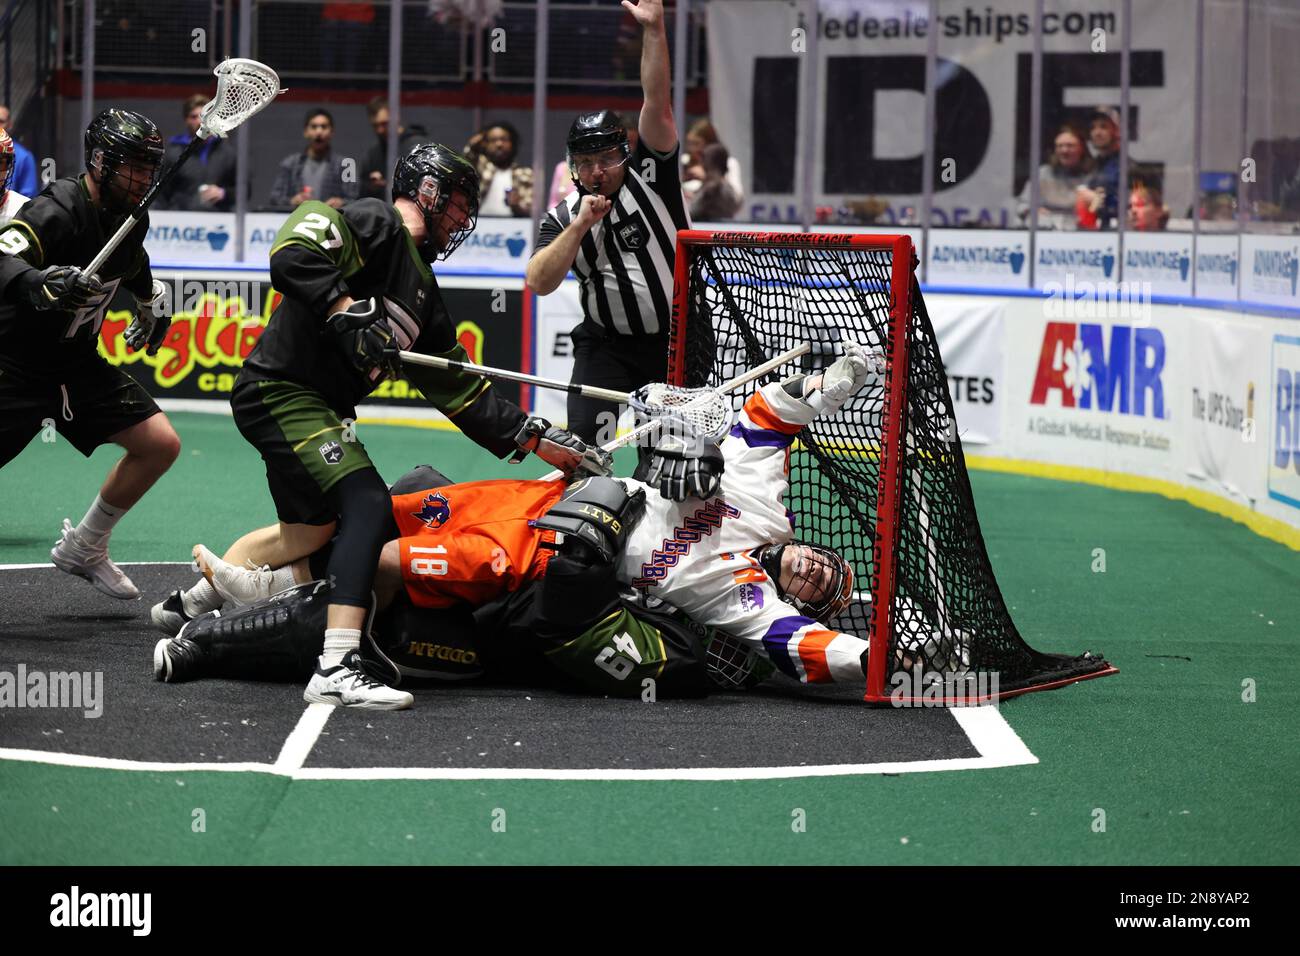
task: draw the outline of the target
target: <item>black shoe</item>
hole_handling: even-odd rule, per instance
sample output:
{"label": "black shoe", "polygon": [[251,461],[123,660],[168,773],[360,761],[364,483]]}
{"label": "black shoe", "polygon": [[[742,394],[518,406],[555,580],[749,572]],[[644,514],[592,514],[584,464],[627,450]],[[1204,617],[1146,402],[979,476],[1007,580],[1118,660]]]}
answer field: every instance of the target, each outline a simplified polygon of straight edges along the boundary
{"label": "black shoe", "polygon": [[176,589],[163,601],[153,606],[151,610],[151,619],[156,628],[166,634],[176,636],[191,619],[184,609],[181,589]]}
{"label": "black shoe", "polygon": [[164,638],[156,644],[154,652],[154,675],[157,680],[171,683],[187,681],[199,677],[203,661],[203,651],[197,643],[183,636]]}

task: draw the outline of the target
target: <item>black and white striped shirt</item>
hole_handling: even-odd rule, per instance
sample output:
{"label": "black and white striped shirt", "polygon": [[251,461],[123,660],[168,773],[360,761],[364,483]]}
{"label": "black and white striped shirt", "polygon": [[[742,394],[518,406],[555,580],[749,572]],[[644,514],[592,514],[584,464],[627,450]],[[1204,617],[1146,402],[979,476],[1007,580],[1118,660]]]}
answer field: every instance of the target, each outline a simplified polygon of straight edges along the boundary
{"label": "black and white striped shirt", "polygon": [[[679,146],[668,154],[657,154],[640,141],[628,164],[623,186],[612,198],[612,210],[584,236],[572,270],[579,281],[584,320],[611,334],[637,336],[667,333],[670,315],[677,229],[690,227],[680,181]],[[554,241],[573,220],[584,191],[580,188],[546,214],[534,254]]]}

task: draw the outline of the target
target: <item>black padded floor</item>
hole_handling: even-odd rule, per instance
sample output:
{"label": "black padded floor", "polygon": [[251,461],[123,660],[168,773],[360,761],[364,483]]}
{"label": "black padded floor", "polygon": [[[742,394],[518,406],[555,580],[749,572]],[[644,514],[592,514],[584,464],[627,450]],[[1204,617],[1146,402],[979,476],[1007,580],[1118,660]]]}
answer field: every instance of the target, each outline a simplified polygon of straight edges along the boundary
{"label": "black padded floor", "polygon": [[[700,701],[627,701],[575,696],[543,688],[471,686],[415,690],[416,708],[398,713],[334,711],[307,761],[308,768],[338,767],[606,769],[789,767],[923,760],[979,756],[947,710],[870,708],[860,702],[860,688],[806,689],[790,682],[770,683],[753,692],[721,694]],[[188,566],[133,566],[128,570],[147,597],[138,602],[117,602],[52,568],[0,570],[0,670],[102,672],[103,715],[88,719],[80,709],[0,709],[0,747],[166,762],[273,762],[305,708],[298,685],[212,680],[166,686],[152,679],[152,648],[160,636],[148,622],[148,607],[173,587],[193,580]]]}

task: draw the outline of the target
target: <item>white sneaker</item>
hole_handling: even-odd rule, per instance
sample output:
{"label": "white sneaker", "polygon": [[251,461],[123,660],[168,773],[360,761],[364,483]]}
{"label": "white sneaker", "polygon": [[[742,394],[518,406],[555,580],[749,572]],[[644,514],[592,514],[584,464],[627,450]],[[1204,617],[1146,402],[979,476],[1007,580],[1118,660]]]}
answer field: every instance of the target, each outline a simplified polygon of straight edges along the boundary
{"label": "white sneaker", "polygon": [[127,575],[109,558],[106,545],[92,547],[85,544],[68,518],[63,521],[61,537],[51,552],[51,560],[55,567],[64,572],[84,578],[105,594],[121,600],[133,600],[140,598],[140,592]]}
{"label": "white sneaker", "polygon": [[324,670],[318,665],[303,695],[304,702],[313,703],[325,703],[337,706],[376,710],[398,710],[410,707],[413,702],[412,694],[397,690],[375,680],[364,672],[358,652],[350,651],[341,664]]}
{"label": "white sneaker", "polygon": [[272,589],[272,572],[269,566],[242,568],[224,561],[200,543],[193,548],[193,556],[204,576],[223,599],[234,607],[241,607],[253,604],[270,596]]}

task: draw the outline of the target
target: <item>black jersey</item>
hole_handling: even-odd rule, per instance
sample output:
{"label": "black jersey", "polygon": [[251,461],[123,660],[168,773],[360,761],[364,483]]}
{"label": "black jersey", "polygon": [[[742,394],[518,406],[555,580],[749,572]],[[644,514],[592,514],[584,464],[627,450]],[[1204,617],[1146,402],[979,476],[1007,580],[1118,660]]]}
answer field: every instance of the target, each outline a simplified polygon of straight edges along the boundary
{"label": "black jersey", "polygon": [[119,286],[124,286],[141,300],[151,295],[152,275],[143,244],[149,227],[147,214],[131,231],[97,273],[106,290],[80,311],[38,310],[30,304],[29,296],[40,284],[40,271],[51,266],[87,266],[124,219],[104,212],[92,203],[83,177],[70,177],[57,180],[25,205],[0,232],[0,369],[35,378],[53,378],[86,362],[97,360],[96,342],[105,313]]}
{"label": "black jersey", "polygon": [[[340,416],[355,416],[355,405],[376,387],[347,358],[326,322],[330,306],[345,294],[357,300],[379,297],[400,349],[468,361],[430,269],[421,258],[395,206],[378,199],[362,199],[337,210],[319,201],[304,202],[291,214],[277,234],[270,256],[272,284],[283,296],[260,339],[244,363],[240,381],[274,380],[294,382],[318,392]],[[515,450],[514,436],[525,421],[524,413],[478,376],[410,365],[404,371],[436,408],[444,412],[472,439],[500,456]]]}

